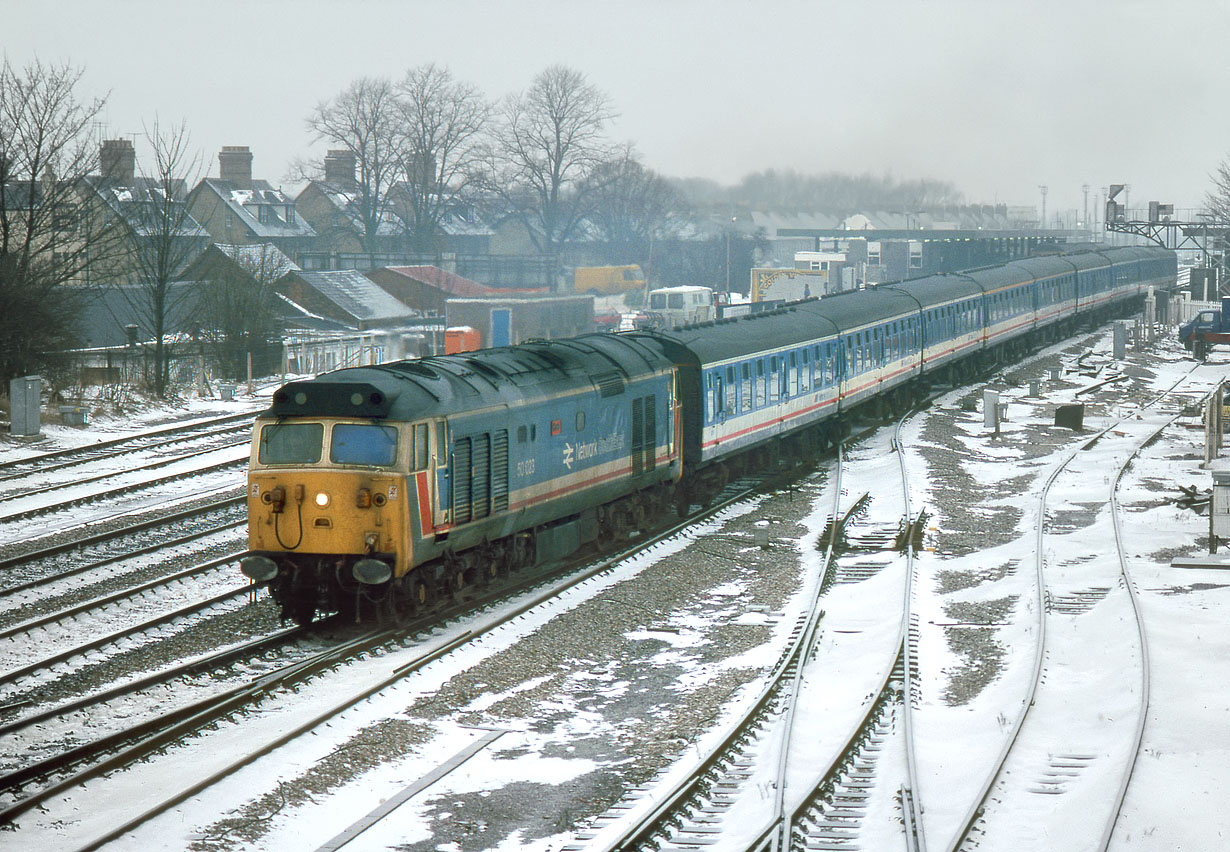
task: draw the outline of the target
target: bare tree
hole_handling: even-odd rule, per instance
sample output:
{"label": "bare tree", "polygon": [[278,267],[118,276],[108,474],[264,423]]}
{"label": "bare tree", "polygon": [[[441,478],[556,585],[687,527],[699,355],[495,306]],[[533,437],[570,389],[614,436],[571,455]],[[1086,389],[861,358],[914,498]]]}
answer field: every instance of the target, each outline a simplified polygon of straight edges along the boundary
{"label": "bare tree", "polygon": [[[97,150],[89,138],[88,129],[103,107],[106,99],[79,100],[75,92],[83,70],[67,65],[51,65],[35,60],[23,68],[14,68],[6,58],[0,68],[0,380],[7,389],[7,379],[51,367],[52,353],[70,348],[75,341],[75,323],[84,287],[89,283],[92,264],[110,250],[110,230],[89,227],[75,189],[77,182],[90,173],[97,163]],[[92,231],[94,239],[82,238]]]}
{"label": "bare tree", "polygon": [[187,188],[200,179],[201,154],[190,149],[188,132],[184,123],[164,131],[156,119],[144,135],[152,150],[153,168],[143,174],[113,208],[126,225],[127,285],[122,291],[143,328],[148,329],[153,340],[153,392],[160,397],[165,395],[170,385],[170,360],[175,343],[170,333],[175,326],[182,326],[191,308],[192,289],[184,285],[176,286],[177,276],[208,242],[208,237],[201,226],[189,215],[186,202]]}
{"label": "bare tree", "polygon": [[651,264],[653,241],[660,240],[675,229],[682,221],[687,209],[686,202],[673,184],[641,163],[631,145],[625,145],[617,158],[597,166],[591,179],[595,185],[588,218],[598,235],[607,242],[611,253],[609,260],[614,263],[638,263],[647,268]]}
{"label": "bare tree", "polygon": [[307,121],[307,127],[315,133],[316,138],[344,148],[355,155],[357,171],[353,203],[361,231],[359,238],[366,253],[378,251],[381,231],[390,203],[389,193],[405,161],[404,136],[398,131],[399,109],[395,87],[385,78],[364,77],[354,81],[333,99],[319,104]]}
{"label": "bare tree", "polygon": [[527,91],[504,100],[500,124],[486,158],[485,187],[502,200],[506,210],[521,220],[541,253],[555,255],[561,243],[571,237],[588,212],[590,199],[601,184],[593,179],[597,168],[611,158],[610,147],[603,133],[606,124],[615,114],[606,95],[588,82],[582,73],[558,64],[541,72]]}
{"label": "bare tree", "polygon": [[491,107],[476,87],[453,79],[448,69],[429,63],[410,70],[398,87],[401,132],[404,136],[402,170],[403,184],[396,201],[397,211],[410,228],[412,248],[420,252],[430,251],[441,222],[455,211],[476,170],[475,145],[491,113]]}
{"label": "bare tree", "polygon": [[855,175],[832,172],[818,175],[801,174],[792,170],[779,171],[771,170],[749,174],[731,191],[730,200],[739,205],[761,209],[824,211],[840,215],[869,210],[918,211],[953,206],[961,203],[961,195],[951,183],[930,179],[898,181],[889,175],[877,177],[867,173]]}
{"label": "bare tree", "polygon": [[257,374],[264,374],[277,367],[272,362],[283,326],[276,310],[275,282],[293,267],[287,257],[271,244],[222,248],[235,263],[216,265],[214,275],[200,284],[198,306],[202,324],[202,338],[228,377],[243,376],[250,356]]}
{"label": "bare tree", "polygon": [[1210,178],[1214,187],[1206,192],[1205,201],[1206,211],[1212,219],[1221,222],[1230,221],[1230,158],[1226,158],[1219,163],[1216,172]]}

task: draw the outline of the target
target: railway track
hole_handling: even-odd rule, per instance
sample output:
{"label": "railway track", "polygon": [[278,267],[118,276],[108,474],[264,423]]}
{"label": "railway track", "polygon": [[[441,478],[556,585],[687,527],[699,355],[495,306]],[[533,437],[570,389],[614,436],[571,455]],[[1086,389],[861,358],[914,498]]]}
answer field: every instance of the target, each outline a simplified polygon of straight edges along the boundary
{"label": "railway track", "polygon": [[[341,699],[332,696],[328,710],[310,707],[311,717],[289,730],[279,725],[278,735],[270,741],[254,739],[255,747],[204,781],[199,781],[85,848],[97,848],[186,797],[227,776],[251,760],[308,731],[326,719],[454,649],[507,624],[533,608],[606,571],[627,552],[584,569],[568,571],[561,579],[558,575],[513,577],[510,585],[500,587],[488,598],[469,599],[408,625],[396,633],[384,631],[339,644],[309,658],[292,661],[247,683],[243,683],[157,719],[144,720],[139,727],[119,731],[28,768],[15,771],[7,781],[0,777],[0,787],[7,786],[10,800],[0,813],[0,822],[11,822],[34,808],[98,775],[143,758],[204,725],[217,723],[229,714],[274,694],[299,688],[302,682],[361,656],[384,657],[407,645],[413,648],[426,644],[431,646],[391,673],[382,670],[374,683],[371,677],[359,678],[365,685]],[[484,623],[450,632],[450,621],[474,612],[476,606],[497,610],[479,617]],[[511,608],[494,607],[496,602],[518,594],[529,597]],[[245,657],[245,650],[228,650],[225,665]],[[415,631],[428,631],[439,639],[414,638]],[[694,517],[670,531],[676,533],[695,521]],[[44,786],[31,791],[32,781],[42,781]],[[652,542],[635,545],[633,551],[652,546]],[[75,712],[75,703],[64,707]],[[165,681],[161,675],[150,683]],[[0,733],[16,728],[7,725]]]}
{"label": "railway track", "polygon": [[[239,542],[247,524],[242,518],[243,500],[229,499],[128,528],[110,531],[78,542],[67,543],[0,563],[0,575],[7,581],[0,591],[0,633],[18,621],[25,621],[53,611],[67,601],[79,600],[92,590],[122,589],[136,582],[145,582],[169,561],[182,559],[195,553],[215,551],[229,540]],[[176,565],[166,565],[166,572],[175,571]]]}
{"label": "railway track", "polygon": [[41,475],[79,465],[148,450],[157,450],[204,437],[227,436],[250,431],[254,411],[177,425],[98,442],[85,446],[63,449],[12,460],[0,462],[0,483],[26,478],[32,474]]}
{"label": "railway track", "polygon": [[[754,702],[749,702],[723,737],[712,743],[683,778],[664,788],[634,791],[577,833],[569,850],[686,849],[701,847],[746,850],[798,848],[839,849],[858,835],[875,780],[876,757],[893,717],[908,712],[908,614],[889,631],[847,630],[839,601],[836,614],[830,611],[830,597],[841,597],[864,581],[873,597],[895,587],[904,607],[910,596],[908,544],[913,541],[910,518],[905,466],[897,461],[903,497],[861,495],[839,510],[846,465],[841,456],[830,480],[833,502],[828,524],[816,543],[826,551],[809,593],[814,597],[791,632],[791,640]],[[905,777],[892,786],[890,797],[904,793],[908,848],[925,849],[917,813],[912,757],[904,752]],[[874,437],[856,452],[867,456],[863,464],[895,464]],[[842,721],[823,723],[825,694],[831,695],[840,682]],[[832,653],[833,637],[871,638],[857,655]],[[859,662],[836,681],[818,660],[848,664],[857,656]],[[894,551],[904,541],[907,553]]]}
{"label": "railway track", "polygon": [[[1036,617],[1032,675],[1001,751],[948,846],[948,850],[1013,849],[1049,843],[1061,835],[1073,848],[1107,850],[1139,752],[1149,705],[1149,652],[1144,623],[1124,548],[1116,492],[1130,462],[1180,416],[1183,403],[1161,410],[1177,389],[1178,383],[1140,409],[1119,418],[1062,458],[1046,479],[1038,499],[1034,572],[1036,595],[1031,607]],[[1061,489],[1083,496],[1079,504],[1060,504],[1050,496]],[[1091,482],[1105,487],[1095,502]]]}
{"label": "railway track", "polygon": [[[213,449],[180,460],[180,464],[145,466],[148,471],[167,471],[156,476],[123,482],[132,472],[125,471],[106,475],[97,481],[56,487],[55,492],[72,492],[62,498],[42,499],[51,496],[52,492],[11,498],[0,510],[0,543],[29,542],[29,520],[42,519],[43,535],[58,534],[81,524],[82,511],[93,504],[106,503],[109,509],[105,515],[86,514],[91,521],[97,523],[110,518],[120,517],[135,510],[148,510],[152,501],[183,500],[187,494],[195,498],[243,489],[242,475],[248,454],[233,447],[230,451]],[[221,460],[210,460],[204,457],[213,454],[222,455]],[[105,481],[116,481],[111,487],[103,486]],[[202,482],[207,476],[215,480]]]}
{"label": "railway track", "polygon": [[141,513],[140,519],[127,516],[111,526],[87,522],[57,536],[54,543],[39,545],[38,539],[32,535],[23,547],[12,548],[10,554],[0,559],[0,574],[5,580],[3,594],[11,594],[27,583],[39,584],[46,579],[53,580],[90,570],[93,566],[174,545],[228,526],[246,524],[246,499],[242,496],[208,500],[185,509]]}

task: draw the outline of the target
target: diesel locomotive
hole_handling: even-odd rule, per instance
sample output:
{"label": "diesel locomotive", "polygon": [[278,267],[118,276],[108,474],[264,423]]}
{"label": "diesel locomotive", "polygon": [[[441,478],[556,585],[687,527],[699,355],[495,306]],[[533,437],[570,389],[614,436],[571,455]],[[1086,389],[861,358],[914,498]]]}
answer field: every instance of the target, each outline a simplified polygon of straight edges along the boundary
{"label": "diesel locomotive", "polygon": [[770,313],[703,323],[668,332],[599,334],[340,370],[283,385],[254,423],[248,480],[249,548],[240,568],[254,583],[268,584],[285,617],[309,623],[318,611],[415,613],[440,597],[529,565],[558,560],[591,542],[609,543],[669,516],[677,506],[711,499],[729,478],[784,453],[805,455],[838,439],[848,414],[861,407],[895,411],[931,380],[958,381],[977,369],[1135,307],[1149,288],[1174,284],[1175,254],[1160,248],[1126,247],[1026,259],[971,272],[930,276],[790,304]]}

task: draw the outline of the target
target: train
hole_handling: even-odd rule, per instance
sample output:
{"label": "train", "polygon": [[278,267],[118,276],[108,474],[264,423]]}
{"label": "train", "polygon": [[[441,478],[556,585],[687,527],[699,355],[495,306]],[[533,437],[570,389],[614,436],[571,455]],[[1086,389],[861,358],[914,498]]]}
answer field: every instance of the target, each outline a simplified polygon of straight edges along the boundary
{"label": "train", "polygon": [[1148,289],[1172,286],[1177,273],[1174,252],[1154,247],[1121,247],[1018,259],[995,267],[915,278],[788,304],[774,311],[665,330],[604,333],[343,369],[284,384],[254,421],[248,481],[249,550],[240,567],[252,583],[269,587],[285,618],[305,624],[324,613],[403,618],[527,566],[556,562],[588,545],[611,546],[691,505],[712,500],[731,478],[784,457],[807,457],[840,439],[855,411],[884,416],[901,410],[931,383],[967,381],[977,371],[1137,307]]}

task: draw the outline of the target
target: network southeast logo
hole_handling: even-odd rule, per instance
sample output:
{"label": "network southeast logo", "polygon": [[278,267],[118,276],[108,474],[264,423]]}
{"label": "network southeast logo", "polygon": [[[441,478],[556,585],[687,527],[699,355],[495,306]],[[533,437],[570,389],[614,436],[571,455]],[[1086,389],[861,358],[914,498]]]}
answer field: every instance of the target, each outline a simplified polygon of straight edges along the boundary
{"label": "network southeast logo", "polygon": [[616,432],[587,443],[579,443],[575,446],[570,443],[565,443],[562,453],[563,464],[571,471],[573,464],[598,456],[620,451],[625,445],[624,437]]}

